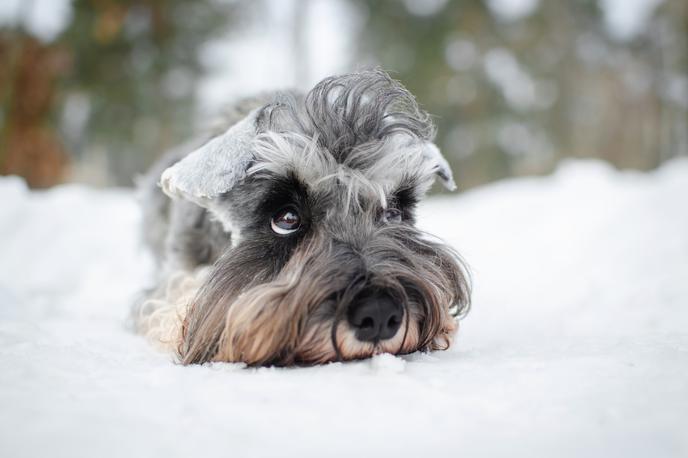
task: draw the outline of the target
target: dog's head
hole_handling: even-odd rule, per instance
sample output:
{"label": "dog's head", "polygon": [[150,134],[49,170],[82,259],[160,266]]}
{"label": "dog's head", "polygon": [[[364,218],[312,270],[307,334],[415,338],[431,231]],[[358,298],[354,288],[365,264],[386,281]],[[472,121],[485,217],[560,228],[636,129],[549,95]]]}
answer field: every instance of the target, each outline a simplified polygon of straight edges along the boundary
{"label": "dog's head", "polygon": [[288,93],[251,112],[248,116],[163,173],[161,183],[168,195],[190,200],[209,209],[232,233],[232,245],[216,264],[188,310],[179,349],[182,362],[239,361],[257,365],[272,364],[316,363],[367,357],[379,352],[406,353],[418,350],[448,348],[456,328],[456,315],[468,309],[469,287],[464,269],[455,251],[414,228],[416,205],[437,177],[450,189],[454,188],[451,170],[432,140],[435,131],[427,114],[420,109],[408,91],[381,71],[373,71],[328,78],[304,96]]}

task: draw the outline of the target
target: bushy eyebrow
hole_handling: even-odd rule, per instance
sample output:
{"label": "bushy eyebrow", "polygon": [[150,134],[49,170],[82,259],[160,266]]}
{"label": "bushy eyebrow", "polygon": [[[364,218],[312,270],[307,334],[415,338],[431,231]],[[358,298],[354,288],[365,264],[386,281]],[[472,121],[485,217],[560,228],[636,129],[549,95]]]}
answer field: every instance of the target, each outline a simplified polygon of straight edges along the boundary
{"label": "bushy eyebrow", "polygon": [[307,186],[298,179],[295,174],[289,173],[284,176],[270,176],[270,182],[269,189],[262,201],[259,209],[263,213],[273,213],[282,207],[289,204],[296,204],[300,206],[305,206],[307,201],[308,195]]}
{"label": "bushy eyebrow", "polygon": [[404,208],[412,208],[416,206],[420,199],[417,190],[417,183],[411,178],[404,178],[401,182],[391,194],[390,199],[397,207]]}

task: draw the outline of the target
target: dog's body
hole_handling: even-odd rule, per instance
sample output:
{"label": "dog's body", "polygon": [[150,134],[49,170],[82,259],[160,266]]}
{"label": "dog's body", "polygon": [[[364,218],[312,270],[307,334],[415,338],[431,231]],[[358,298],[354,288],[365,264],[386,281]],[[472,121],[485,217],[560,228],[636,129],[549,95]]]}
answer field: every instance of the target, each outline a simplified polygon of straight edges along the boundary
{"label": "dog's body", "polygon": [[438,175],[447,187],[454,188],[448,165],[431,141],[435,132],[427,114],[419,109],[410,93],[383,72],[371,71],[325,79],[305,96],[295,93],[269,94],[240,102],[227,114],[223,126],[165,156],[142,181],[145,238],[160,264],[161,282],[134,311],[136,327],[141,332],[176,349],[183,364],[211,361],[241,361],[252,365],[314,363],[367,357],[379,352],[406,353],[417,350],[448,348],[456,328],[456,315],[468,310],[469,286],[459,257],[449,248],[433,240],[414,228],[414,207]]}

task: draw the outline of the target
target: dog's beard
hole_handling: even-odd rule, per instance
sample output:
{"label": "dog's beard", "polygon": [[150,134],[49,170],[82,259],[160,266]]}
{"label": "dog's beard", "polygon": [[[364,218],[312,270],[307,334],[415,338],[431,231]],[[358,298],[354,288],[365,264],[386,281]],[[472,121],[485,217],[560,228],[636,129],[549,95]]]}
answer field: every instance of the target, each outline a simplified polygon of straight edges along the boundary
{"label": "dog's beard", "polygon": [[[405,226],[385,227],[359,252],[355,252],[346,245],[322,234],[313,234],[299,244],[283,266],[266,257],[261,243],[246,240],[226,253],[218,262],[188,308],[180,333],[178,350],[181,363],[188,364],[211,361],[244,362],[250,365],[269,365],[310,364],[364,358],[382,352],[401,354],[421,350],[447,349],[458,326],[454,314],[467,308],[469,293],[465,271],[458,257],[450,248],[427,239],[416,229]],[[360,291],[370,286],[387,291],[403,305],[404,314],[401,326],[392,338],[375,343],[359,341],[345,319],[347,307]]]}

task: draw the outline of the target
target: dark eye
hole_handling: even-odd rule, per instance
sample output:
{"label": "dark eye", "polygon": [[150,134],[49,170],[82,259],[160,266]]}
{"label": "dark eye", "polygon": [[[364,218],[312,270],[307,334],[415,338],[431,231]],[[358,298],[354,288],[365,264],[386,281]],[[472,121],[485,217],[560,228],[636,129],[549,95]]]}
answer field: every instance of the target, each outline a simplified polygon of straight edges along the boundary
{"label": "dark eye", "polygon": [[282,235],[287,235],[296,232],[299,228],[301,224],[301,219],[297,212],[292,208],[285,208],[276,213],[271,220],[271,229],[276,233]]}
{"label": "dark eye", "polygon": [[390,208],[385,210],[383,216],[385,221],[391,223],[400,223],[402,220],[402,212],[399,210],[394,208]]}

